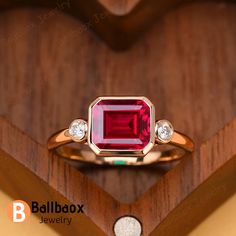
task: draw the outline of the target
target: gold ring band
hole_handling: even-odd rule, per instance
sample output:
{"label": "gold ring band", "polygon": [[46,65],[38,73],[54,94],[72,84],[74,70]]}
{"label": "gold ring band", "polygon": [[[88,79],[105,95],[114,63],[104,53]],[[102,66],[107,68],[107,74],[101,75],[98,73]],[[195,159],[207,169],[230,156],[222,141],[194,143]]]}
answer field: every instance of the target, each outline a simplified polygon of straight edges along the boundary
{"label": "gold ring band", "polygon": [[[163,151],[151,151],[143,157],[104,157],[98,156],[90,150],[85,150],[81,147],[73,147],[66,145],[74,142],[72,138],[67,135],[69,129],[64,129],[56,133],[51,136],[48,141],[48,149],[54,151],[61,157],[66,158],[71,160],[75,160],[83,162],[90,164],[95,164],[102,165],[106,164],[121,165],[138,165],[136,166],[155,164],[159,162],[168,162],[177,160],[181,158],[194,150],[194,146],[192,140],[188,137],[176,131],[174,133],[172,139],[168,144],[175,146],[175,148]],[[87,144],[86,140],[81,141],[81,145],[85,145]],[[157,140],[156,140],[156,145],[164,145]]]}

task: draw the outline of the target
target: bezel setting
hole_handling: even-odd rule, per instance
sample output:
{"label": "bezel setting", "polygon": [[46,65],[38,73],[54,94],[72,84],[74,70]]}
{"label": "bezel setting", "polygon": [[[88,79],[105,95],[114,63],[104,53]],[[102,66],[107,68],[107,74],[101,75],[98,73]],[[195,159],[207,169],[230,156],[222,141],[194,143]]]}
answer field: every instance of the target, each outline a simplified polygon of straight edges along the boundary
{"label": "bezel setting", "polygon": [[155,131],[157,139],[158,139],[159,143],[166,144],[170,142],[172,138],[174,133],[174,129],[173,126],[170,121],[166,120],[158,120],[156,123],[155,127]]}
{"label": "bezel setting", "polygon": [[67,131],[67,135],[71,137],[73,141],[78,142],[80,142],[86,138],[88,129],[88,126],[86,121],[82,119],[76,119],[72,121]]}
{"label": "bezel setting", "polygon": [[[146,155],[153,147],[155,143],[155,110],[154,106],[146,97],[138,96],[126,96],[122,97],[116,96],[118,97],[98,97],[95,101],[90,104],[88,112],[88,135],[87,133],[88,139],[88,144],[93,151],[94,151],[96,155],[100,156],[115,157],[123,156],[134,157],[142,157]],[[147,105],[148,105],[150,112],[150,140],[144,148],[138,150],[134,149],[107,149],[100,148],[93,142],[92,135],[93,122],[92,115],[92,111],[93,107],[97,105],[97,104],[102,101],[106,101],[109,100],[142,100]]]}

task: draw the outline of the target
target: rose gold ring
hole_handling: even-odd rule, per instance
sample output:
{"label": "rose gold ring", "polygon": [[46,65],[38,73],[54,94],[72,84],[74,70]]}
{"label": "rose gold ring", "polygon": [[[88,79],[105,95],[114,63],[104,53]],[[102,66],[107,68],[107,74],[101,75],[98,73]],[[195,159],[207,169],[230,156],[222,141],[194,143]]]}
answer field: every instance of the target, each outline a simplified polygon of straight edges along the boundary
{"label": "rose gold ring", "polygon": [[[88,115],[88,121],[83,119],[77,119],[72,122],[69,127],[54,134],[48,139],[48,149],[56,152],[59,156],[70,159],[90,163],[104,165],[104,164],[119,165],[147,165],[156,163],[176,160],[181,158],[187,154],[193,152],[194,148],[193,141],[187,136],[179,132],[175,131],[171,123],[166,120],[155,120],[155,109],[153,104],[145,97],[132,97],[99,97],[89,106]],[[77,143],[76,147],[71,145],[66,144]]]}

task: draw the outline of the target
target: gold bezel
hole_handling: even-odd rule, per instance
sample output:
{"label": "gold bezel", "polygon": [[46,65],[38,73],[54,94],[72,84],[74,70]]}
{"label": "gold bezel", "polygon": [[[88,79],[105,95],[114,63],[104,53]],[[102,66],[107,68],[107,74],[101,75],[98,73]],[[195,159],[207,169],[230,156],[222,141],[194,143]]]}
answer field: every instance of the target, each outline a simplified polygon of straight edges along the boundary
{"label": "gold bezel", "polygon": [[[150,102],[150,100],[145,97],[141,96],[113,96],[115,97],[109,96],[102,96],[104,97],[99,97],[92,102],[89,107],[88,114],[88,137],[87,141],[89,146],[94,152],[96,155],[101,156],[118,157],[122,156],[137,157],[137,156],[142,157],[146,155],[153,147],[155,143],[155,109],[154,105]],[[141,99],[139,100],[144,100],[150,108],[150,140],[149,142],[143,149],[139,150],[121,150],[101,149],[96,146],[97,145],[93,143],[91,139],[92,121],[92,107],[102,100],[108,100],[106,99],[121,100],[136,100]]]}

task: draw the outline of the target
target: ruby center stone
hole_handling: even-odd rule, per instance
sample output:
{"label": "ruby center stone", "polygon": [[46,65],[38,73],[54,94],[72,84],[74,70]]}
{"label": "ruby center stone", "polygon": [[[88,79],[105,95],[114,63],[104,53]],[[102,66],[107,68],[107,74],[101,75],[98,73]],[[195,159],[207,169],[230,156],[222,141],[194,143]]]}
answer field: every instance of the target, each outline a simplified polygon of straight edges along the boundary
{"label": "ruby center stone", "polygon": [[92,107],[91,112],[92,127],[91,130],[91,142],[95,145],[100,149],[104,150],[142,150],[149,143],[151,138],[150,133],[150,121],[151,111],[149,106],[144,100],[140,99],[112,99],[104,98],[101,100]]}

